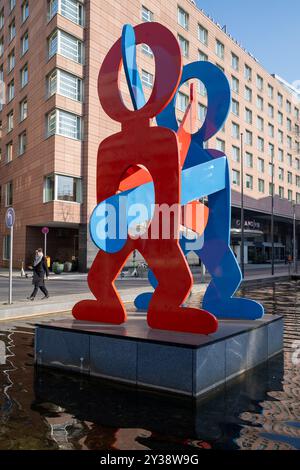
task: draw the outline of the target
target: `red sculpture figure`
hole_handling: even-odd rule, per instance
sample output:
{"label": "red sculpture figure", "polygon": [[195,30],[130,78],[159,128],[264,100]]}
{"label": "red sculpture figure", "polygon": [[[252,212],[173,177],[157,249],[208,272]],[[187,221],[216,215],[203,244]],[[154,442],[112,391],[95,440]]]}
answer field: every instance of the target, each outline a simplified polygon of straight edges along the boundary
{"label": "red sculpture figure", "polygon": [[135,28],[136,42],[148,44],[154,53],[156,69],[156,77],[151,97],[145,106],[139,110],[131,111],[123,104],[118,85],[120,68],[122,61],[121,40],[117,41],[106,56],[100,71],[98,83],[99,98],[103,108],[110,117],[122,124],[122,131],[106,139],[100,144],[97,162],[97,202],[101,202],[118,192],[121,182],[131,169],[137,166],[145,167],[149,172],[153,180],[156,206],[164,204],[174,209],[175,229],[172,220],[169,239],[163,239],[161,226],[157,238],[151,238],[151,225],[159,226],[158,221],[159,213],[156,208],[148,230],[148,237],[135,239],[129,237],[125,245],[118,253],[98,252],[88,275],[89,287],[97,300],[83,300],[73,307],[73,316],[79,320],[116,324],[120,324],[126,321],[126,314],[124,306],[115,287],[114,282],[126,260],[133,250],[138,250],[144,257],[159,282],[149,306],[147,319],[150,327],[158,329],[207,334],[216,332],[218,324],[216,318],[207,311],[194,308],[181,307],[192,288],[192,276],[179,244],[180,198],[180,161],[177,136],[174,131],[161,127],[150,127],[150,120],[163,110],[173,98],[181,78],[182,66],[180,49],[177,41],[170,31],[158,23],[143,23]]}

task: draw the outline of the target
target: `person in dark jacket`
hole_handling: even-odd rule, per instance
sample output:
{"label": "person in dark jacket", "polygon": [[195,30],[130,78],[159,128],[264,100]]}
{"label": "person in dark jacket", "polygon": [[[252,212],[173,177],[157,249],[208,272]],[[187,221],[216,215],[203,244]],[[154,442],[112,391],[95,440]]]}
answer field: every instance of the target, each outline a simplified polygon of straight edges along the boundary
{"label": "person in dark jacket", "polygon": [[28,299],[33,301],[35,298],[38,291],[38,287],[42,291],[44,295],[43,299],[49,298],[49,293],[45,286],[44,279],[46,274],[47,279],[49,276],[49,272],[46,259],[43,254],[43,250],[40,248],[36,250],[35,257],[33,265],[33,278],[32,282],[34,286],[34,289],[31,295]]}

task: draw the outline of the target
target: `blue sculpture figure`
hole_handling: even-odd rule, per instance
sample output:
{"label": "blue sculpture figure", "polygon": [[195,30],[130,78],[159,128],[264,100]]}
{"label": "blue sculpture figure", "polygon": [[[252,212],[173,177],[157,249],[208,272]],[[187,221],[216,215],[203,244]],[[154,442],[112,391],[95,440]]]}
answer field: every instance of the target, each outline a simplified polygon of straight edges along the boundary
{"label": "blue sculpture figure", "polygon": [[[181,247],[186,256],[192,250],[200,258],[211,275],[212,279],[203,298],[203,308],[211,312],[218,318],[260,319],[263,315],[264,310],[261,304],[252,300],[233,296],[241,284],[242,276],[237,260],[230,246],[231,206],[231,199],[229,165],[227,159],[224,170],[225,184],[224,188],[212,194],[208,193],[209,219],[199,249],[194,250],[190,248],[191,241],[182,236]],[[208,106],[205,120],[199,131],[192,135],[191,145],[183,169],[184,170],[225,157],[222,153],[216,150],[204,149],[204,143],[214,136],[223,126],[229,113],[231,102],[231,95],[230,86],[225,75],[217,66],[205,61],[199,61],[184,66],[180,86],[188,80],[197,79],[203,83],[207,91]],[[144,105],[145,101],[141,81],[138,73],[135,55],[134,31],[129,25],[124,28],[123,35],[123,58],[127,81],[134,106],[138,109]],[[176,132],[178,131],[178,125],[175,113],[176,95],[168,106],[157,118],[158,125],[170,128]],[[138,309],[147,310],[152,293],[145,293],[138,296],[135,300],[135,304]],[[157,283],[153,273],[149,270],[149,280],[152,286],[156,287]],[[198,187],[202,183],[198,180]]]}
{"label": "blue sculpture figure", "polygon": [[[182,187],[181,202],[183,206],[189,202],[208,195],[209,216],[208,223],[200,240],[192,242],[183,236],[180,243],[185,256],[192,250],[197,254],[208,270],[212,278],[203,299],[203,308],[212,313],[218,318],[253,319],[262,318],[264,311],[262,305],[250,299],[233,297],[242,280],[241,272],[235,256],[230,247],[231,200],[229,167],[226,155],[216,150],[204,149],[204,144],[222,128],[229,112],[231,100],[230,86],[226,77],[220,69],[211,63],[201,61],[189,64],[184,67],[180,85],[191,79],[198,79],[206,86],[208,100],[207,113],[203,126],[191,138],[191,143],[182,173]],[[111,197],[97,206],[92,215],[90,223],[91,236],[95,244],[103,250],[112,253],[119,251],[126,242],[131,223],[141,223],[150,221],[155,198],[153,183],[148,183]],[[123,28],[122,41],[123,62],[127,81],[134,109],[139,109],[145,105],[145,99],[136,61],[136,47],[134,30],[129,24]],[[178,132],[178,125],[175,114],[176,94],[172,101],[157,118],[158,125]],[[117,217],[122,217],[122,224],[119,219],[117,226],[122,227],[123,232],[111,237],[106,233],[107,225],[107,215],[110,208],[115,208]],[[141,310],[147,310],[153,293],[145,293],[138,296],[135,300],[136,307]],[[147,211],[139,217],[131,215],[130,208],[137,203],[143,203]],[[149,282],[156,289],[157,282],[152,272],[149,270]],[[123,210],[119,210],[122,205]]]}

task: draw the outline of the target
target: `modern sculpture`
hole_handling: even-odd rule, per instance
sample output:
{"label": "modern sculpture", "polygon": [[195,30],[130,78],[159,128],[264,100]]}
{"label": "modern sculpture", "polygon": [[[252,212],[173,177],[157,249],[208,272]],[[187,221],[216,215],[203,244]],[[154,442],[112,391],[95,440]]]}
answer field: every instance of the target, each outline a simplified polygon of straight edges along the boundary
{"label": "modern sculpture", "polygon": [[[97,162],[97,206],[91,217],[90,226],[91,237],[100,250],[95,259],[88,276],[89,287],[97,299],[81,301],[72,308],[75,319],[103,323],[120,324],[126,321],[126,311],[115,287],[114,282],[126,260],[133,250],[138,250],[144,257],[151,270],[148,278],[155,289],[154,293],[144,293],[135,300],[136,307],[148,310],[147,320],[150,327],[158,329],[207,334],[215,332],[218,325],[217,318],[257,319],[263,317],[263,307],[258,303],[248,299],[232,297],[241,282],[241,272],[229,244],[230,226],[230,184],[228,163],[225,155],[218,151],[204,149],[204,143],[221,129],[226,119],[230,105],[230,87],[224,74],[215,66],[206,62],[195,62],[182,68],[181,54],[178,42],[168,29],[157,23],[144,23],[133,28],[128,25],[124,27],[122,38],[118,40],[107,54],[100,71],[98,85],[99,98],[105,112],[113,119],[122,124],[122,131],[106,139],[100,144]],[[192,136],[186,129],[187,112],[179,130],[175,115],[176,92],[183,82],[194,78],[202,81],[207,88],[208,100],[207,116],[201,129]],[[204,310],[182,306],[192,287],[192,276],[184,254],[194,249],[210,272],[212,279],[203,301]],[[149,44],[155,57],[156,76],[152,93],[146,104],[136,64],[136,44]],[[201,208],[202,220],[198,224],[190,217],[185,217],[182,222],[194,232],[194,245],[185,237],[180,238],[181,209],[187,205],[191,208]],[[134,110],[129,110],[122,101],[118,85],[120,67],[122,59]],[[160,219],[162,206],[169,209],[169,229],[167,237]],[[203,196],[208,196],[208,210],[197,201]],[[139,234],[131,230],[138,226],[144,226],[144,231]],[[158,126],[150,126],[150,120],[156,117]]]}

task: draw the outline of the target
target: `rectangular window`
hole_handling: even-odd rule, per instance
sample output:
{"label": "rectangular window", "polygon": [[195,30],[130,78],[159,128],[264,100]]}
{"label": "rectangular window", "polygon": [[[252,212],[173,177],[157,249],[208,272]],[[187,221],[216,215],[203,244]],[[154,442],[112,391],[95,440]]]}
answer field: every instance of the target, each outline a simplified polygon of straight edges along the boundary
{"label": "rectangular window", "polygon": [[284,153],[282,149],[278,149],[278,161],[283,162],[284,160]]}
{"label": "rectangular window", "polygon": [[239,102],[233,99],[232,100],[232,113],[236,115],[237,116],[239,116]]}
{"label": "rectangular window", "polygon": [[189,16],[187,12],[180,7],[178,7],[178,24],[184,28],[184,29],[188,30],[189,22]]}
{"label": "rectangular window", "polygon": [[279,166],[278,173],[279,180],[283,181],[284,179],[284,169],[280,167]]}
{"label": "rectangular window", "polygon": [[4,7],[3,7],[0,13],[0,28],[1,30],[4,25],[5,18],[4,15]]}
{"label": "rectangular window", "polygon": [[281,108],[283,105],[283,95],[280,93],[279,92],[277,96],[278,100],[278,104]]}
{"label": "rectangular window", "polygon": [[245,157],[246,163],[246,167],[251,168],[253,168],[253,155],[251,153],[247,152],[246,153],[245,155],[246,159]]}
{"label": "rectangular window", "polygon": [[11,238],[10,234],[3,236],[3,259],[4,261],[8,261],[10,258],[10,238]]}
{"label": "rectangular window", "polygon": [[240,172],[236,170],[232,170],[232,184],[238,186],[240,186]]}
{"label": "rectangular window", "polygon": [[263,117],[262,119],[259,115],[257,118],[257,128],[259,131],[263,131],[264,129],[264,122]]}
{"label": "rectangular window", "polygon": [[9,0],[10,2],[10,10],[11,12],[14,8],[16,4],[16,0]]}
{"label": "rectangular window", "polygon": [[286,111],[290,114],[292,111],[292,107],[291,102],[287,100],[286,103]]}
{"label": "rectangular window", "polygon": [[271,196],[275,195],[274,194],[275,185],[271,183],[269,183],[269,195]]}
{"label": "rectangular window", "polygon": [[153,21],[153,16],[154,18],[153,12],[149,10],[149,9],[144,6],[142,6],[141,15],[142,20],[145,22],[149,22]]}
{"label": "rectangular window", "polygon": [[244,72],[244,76],[246,80],[251,81],[252,79],[252,70],[246,63],[245,65]]}
{"label": "rectangular window", "polygon": [[189,55],[189,41],[188,41],[183,37],[180,35],[178,35],[178,39],[182,53],[184,57],[188,57]]}
{"label": "rectangular window", "polygon": [[283,144],[284,135],[282,131],[280,129],[278,132],[278,139],[279,143]]}
{"label": "rectangular window", "polygon": [[21,54],[22,56],[28,51],[29,47],[29,39],[28,32],[27,32],[22,36],[21,41]]}
{"label": "rectangular window", "polygon": [[[292,149],[292,138],[289,136],[287,136],[287,145],[289,149]],[[297,153],[299,153],[298,150]]]}
{"label": "rectangular window", "polygon": [[289,184],[293,184],[293,174],[290,172],[288,172],[287,175],[287,179]]}
{"label": "rectangular window", "polygon": [[245,98],[248,102],[252,102],[252,90],[248,87],[246,85],[245,90]]}
{"label": "rectangular window", "polygon": [[19,135],[19,155],[23,155],[26,151],[27,141],[27,134],[25,130],[24,132]]}
{"label": "rectangular window", "polygon": [[60,30],[56,30],[50,37],[48,41],[49,58],[55,54],[59,54],[75,62],[79,63],[83,63],[83,45],[82,41],[71,35]]}
{"label": "rectangular window", "polygon": [[278,112],[278,123],[279,125],[283,125],[283,115],[279,110]]}
{"label": "rectangular window", "polygon": [[291,203],[293,199],[293,194],[292,190],[288,190],[288,199]]}
{"label": "rectangular window", "polygon": [[265,183],[263,179],[258,179],[258,190],[260,193],[264,193],[265,191]]}
{"label": "rectangular window", "polygon": [[291,154],[287,154],[287,161],[289,166],[292,167],[293,165],[293,158]]}
{"label": "rectangular window", "polygon": [[295,168],[298,170],[300,170],[300,159],[299,158],[295,158]]}
{"label": "rectangular window", "polygon": [[206,45],[208,45],[208,31],[204,27],[199,24],[198,27],[198,35],[199,41]]}
{"label": "rectangular window", "polygon": [[181,92],[178,92],[177,100],[176,105],[176,106],[180,111],[185,112],[189,102],[189,97],[185,94]]}
{"label": "rectangular window", "polygon": [[26,0],[22,3],[21,10],[21,14],[22,22],[25,22],[26,20],[29,16],[29,2],[30,1]]}
{"label": "rectangular window", "polygon": [[240,136],[240,128],[238,124],[236,123],[232,123],[232,137],[238,139]]}
{"label": "rectangular window", "polygon": [[14,38],[16,34],[15,19],[12,19],[14,20],[10,23],[9,28],[9,39],[10,41]]}
{"label": "rectangular window", "polygon": [[232,53],[231,54],[231,64],[233,69],[237,71],[239,70],[239,58],[236,54]]}
{"label": "rectangular window", "polygon": [[216,40],[216,46],[215,50],[216,54],[219,58],[224,59],[225,49],[225,47],[223,43],[218,40]]}
{"label": "rectangular window", "polygon": [[4,39],[2,36],[0,39],[0,57],[3,55],[4,51]]}
{"label": "rectangular window", "polygon": [[9,102],[14,98],[15,94],[14,80],[12,80],[8,85],[7,89],[8,91],[7,90],[8,102]]}
{"label": "rectangular window", "polygon": [[254,145],[253,144],[253,135],[251,131],[247,130],[246,131],[245,135],[246,139],[246,144],[250,146]]}
{"label": "rectangular window", "polygon": [[233,161],[234,161],[238,163],[240,160],[240,148],[235,146],[232,146],[232,157]]}
{"label": "rectangular window", "polygon": [[8,73],[12,71],[15,66],[15,53],[14,48],[10,54],[9,53],[8,60]]}
{"label": "rectangular window", "polygon": [[201,61],[208,61],[208,55],[203,52],[199,50],[198,51],[198,60]]}
{"label": "rectangular window", "polygon": [[239,81],[236,77],[232,76],[232,91],[233,91],[238,94],[239,92]]}
{"label": "rectangular window", "polygon": [[268,125],[268,133],[269,137],[274,138],[274,124],[273,126],[270,122]]}
{"label": "rectangular window", "polygon": [[28,65],[26,64],[21,70],[20,77],[21,75],[21,85],[22,89],[26,84],[27,86],[28,80]]}
{"label": "rectangular window", "polygon": [[258,158],[257,162],[257,166],[258,170],[260,173],[264,173],[264,160],[262,158]]}
{"label": "rectangular window", "polygon": [[274,97],[274,89],[269,83],[268,86],[268,97],[271,99],[275,98]]}
{"label": "rectangular window", "polygon": [[299,187],[300,187],[300,176],[298,175],[296,175],[296,186]]}
{"label": "rectangular window", "polygon": [[216,139],[216,149],[225,154],[225,141],[224,141],[220,139]]}
{"label": "rectangular window", "polygon": [[300,193],[296,193],[296,203],[299,204],[300,204]]}
{"label": "rectangular window", "polygon": [[270,163],[269,164],[269,176],[274,176],[274,164]]}
{"label": "rectangular window", "polygon": [[7,132],[11,132],[13,130],[14,126],[14,113],[12,110],[7,116]]}
{"label": "rectangular window", "polygon": [[13,144],[14,143],[10,142],[6,145],[6,163],[8,163],[12,161],[13,157]]}
{"label": "rectangular window", "polygon": [[49,136],[56,134],[71,138],[78,140],[82,139],[81,138],[81,118],[75,114],[60,110],[55,110],[48,114],[47,123],[47,132]]}
{"label": "rectangular window", "polygon": [[245,121],[250,124],[252,124],[252,111],[250,109],[246,108],[245,109]]}
{"label": "rectangular window", "polygon": [[264,101],[263,103],[263,98],[259,96],[257,96],[257,107],[258,109],[263,111],[263,107]]}
{"label": "rectangular window", "polygon": [[268,149],[268,153],[269,155],[273,160],[274,156],[274,145],[270,143],[269,142]]}
{"label": "rectangular window", "polygon": [[82,80],[74,75],[59,69],[55,69],[48,77],[47,80],[48,96],[51,96],[56,93],[74,100],[78,101],[82,101]]}
{"label": "rectangular window", "polygon": [[28,105],[27,98],[26,98],[22,100],[20,104],[20,121],[22,121],[27,118],[28,112]]}
{"label": "rectangular window", "polygon": [[206,117],[207,111],[207,107],[205,105],[198,103],[198,118],[201,122],[202,123],[203,123]]}
{"label": "rectangular window", "polygon": [[141,75],[142,84],[146,87],[151,89],[152,87],[153,89],[153,84],[154,78],[153,74],[150,73],[142,69],[142,77]]}
{"label": "rectangular window", "polygon": [[83,5],[80,1],[76,0],[60,0],[60,6],[59,13],[64,17],[68,19],[78,25],[82,26],[84,21],[83,20]]}
{"label": "rectangular window", "polygon": [[282,200],[284,197],[284,188],[281,186],[279,186],[279,196]]}
{"label": "rectangular window", "polygon": [[151,57],[153,57],[153,53],[150,47],[146,44],[142,44],[141,48],[143,53],[148,56]]}
{"label": "rectangular window", "polygon": [[274,107],[272,105],[268,104],[268,115],[270,118],[274,118]]}
{"label": "rectangular window", "polygon": [[260,152],[263,152],[264,150],[264,139],[260,137],[258,137],[257,143],[257,147]]}
{"label": "rectangular window", "polygon": [[246,187],[247,189],[251,189],[252,191],[253,187],[253,176],[248,174],[246,174]]}
{"label": "rectangular window", "polygon": [[81,179],[79,178],[56,174],[47,176],[44,181],[44,202],[49,202],[55,200],[60,201],[64,201],[82,203],[82,196]]}
{"label": "rectangular window", "polygon": [[292,124],[291,119],[287,118],[287,130],[291,132],[292,130]]}
{"label": "rectangular window", "polygon": [[258,89],[262,91],[263,89],[263,78],[259,75],[257,75],[257,85]]}

